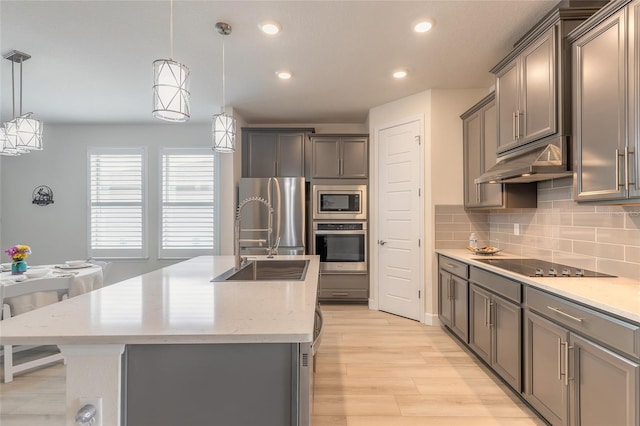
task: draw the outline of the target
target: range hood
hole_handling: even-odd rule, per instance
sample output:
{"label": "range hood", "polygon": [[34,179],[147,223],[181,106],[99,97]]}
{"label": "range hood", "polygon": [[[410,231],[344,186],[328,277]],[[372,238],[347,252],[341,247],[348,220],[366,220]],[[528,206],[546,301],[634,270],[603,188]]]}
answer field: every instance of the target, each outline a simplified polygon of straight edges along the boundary
{"label": "range hood", "polygon": [[562,148],[565,144],[563,140],[559,140],[557,144],[553,143],[549,143],[527,151],[521,154],[500,158],[496,164],[476,179],[473,181],[477,184],[482,183],[526,183],[571,176],[572,172],[568,170],[565,152]]}

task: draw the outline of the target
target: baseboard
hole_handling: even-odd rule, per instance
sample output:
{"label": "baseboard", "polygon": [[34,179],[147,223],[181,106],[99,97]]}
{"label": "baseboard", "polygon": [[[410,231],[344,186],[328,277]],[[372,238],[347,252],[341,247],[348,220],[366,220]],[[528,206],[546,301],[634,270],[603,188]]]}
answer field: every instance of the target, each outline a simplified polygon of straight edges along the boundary
{"label": "baseboard", "polygon": [[440,322],[437,314],[433,314],[427,313],[425,311],[424,318],[424,324],[434,326],[439,326]]}

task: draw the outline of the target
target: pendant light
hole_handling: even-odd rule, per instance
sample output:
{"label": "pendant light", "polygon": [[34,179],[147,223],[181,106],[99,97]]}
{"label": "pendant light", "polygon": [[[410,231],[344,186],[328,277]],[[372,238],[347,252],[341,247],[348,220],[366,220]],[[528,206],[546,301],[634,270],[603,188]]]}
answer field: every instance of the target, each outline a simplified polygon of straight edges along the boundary
{"label": "pendant light", "polygon": [[172,59],[173,55],[173,0],[170,0],[170,55],[169,59],[159,59],[153,62],[154,77],[153,94],[153,116],[163,120],[175,122],[183,122],[188,121],[190,117],[189,93],[189,79],[190,71],[187,66]]}
{"label": "pendant light", "polygon": [[216,31],[223,36],[222,43],[222,100],[221,113],[213,115],[212,130],[212,134],[213,150],[218,152],[227,153],[231,153],[235,151],[236,122],[235,118],[228,116],[225,112],[225,60],[224,37],[232,33],[232,29],[229,24],[222,22],[218,22],[215,26]]}
{"label": "pendant light", "polygon": [[20,155],[21,152],[17,149],[9,139],[7,135],[5,127],[1,125],[0,130],[0,155],[7,156],[15,156]]}
{"label": "pendant light", "polygon": [[[42,138],[43,130],[43,123],[39,120],[33,118],[33,112],[22,114],[22,106],[23,102],[22,89],[23,76],[22,69],[24,60],[25,61],[32,57],[25,53],[13,50],[3,56],[12,62],[12,97],[13,119],[3,124],[3,134],[0,134],[0,140],[2,140],[2,155],[15,155],[43,149],[43,142]],[[20,63],[19,115],[16,115],[15,100],[15,64]]]}

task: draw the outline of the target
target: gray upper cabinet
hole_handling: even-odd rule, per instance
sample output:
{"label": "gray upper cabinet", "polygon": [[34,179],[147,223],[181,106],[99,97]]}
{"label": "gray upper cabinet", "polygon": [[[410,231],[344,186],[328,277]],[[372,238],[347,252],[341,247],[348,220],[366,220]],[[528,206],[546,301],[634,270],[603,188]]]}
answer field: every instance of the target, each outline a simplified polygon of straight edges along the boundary
{"label": "gray upper cabinet", "polygon": [[305,141],[308,129],[268,129],[242,128],[243,141],[242,152],[242,177],[270,177],[275,176],[288,177],[305,175]]}
{"label": "gray upper cabinet", "polygon": [[513,51],[490,71],[496,75],[496,96],[498,137],[496,150],[499,155],[511,152],[531,143],[552,137],[570,135],[570,118],[565,119],[570,107],[570,53],[566,47],[565,38],[567,34],[597,10],[597,8],[581,8],[557,9],[547,15],[516,44]]}
{"label": "gray upper cabinet", "polygon": [[549,135],[556,133],[556,107],[557,99],[555,86],[556,75],[555,50],[556,26],[546,31],[516,58],[496,73],[496,90],[498,94],[498,125],[499,131],[498,152],[502,153],[526,143],[537,140]]}
{"label": "gray upper cabinet", "polygon": [[574,198],[578,201],[609,201],[622,202],[640,198],[639,161],[638,154],[640,146],[639,125],[639,97],[638,81],[640,70],[638,55],[640,15],[640,0],[613,2],[571,35],[573,70],[573,118],[575,133],[574,147],[575,159]]}
{"label": "gray upper cabinet", "polygon": [[368,135],[311,135],[312,153],[312,178],[366,178],[368,174]]}
{"label": "gray upper cabinet", "polygon": [[537,184],[510,184],[506,185],[497,183],[477,184],[473,181],[496,163],[496,147],[497,135],[496,116],[495,93],[492,93],[461,115],[463,121],[464,195],[464,209],[527,208],[535,208],[537,204]]}

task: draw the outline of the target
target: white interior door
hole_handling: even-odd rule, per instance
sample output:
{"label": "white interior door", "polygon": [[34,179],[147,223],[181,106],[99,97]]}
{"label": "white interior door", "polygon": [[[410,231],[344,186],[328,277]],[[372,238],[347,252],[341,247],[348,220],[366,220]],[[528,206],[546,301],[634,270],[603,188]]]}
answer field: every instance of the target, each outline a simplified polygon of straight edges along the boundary
{"label": "white interior door", "polygon": [[421,298],[422,282],[421,263],[422,256],[421,239],[422,227],[421,174],[420,121],[413,121],[405,124],[383,129],[378,133],[378,177],[377,208],[379,220],[377,224],[378,248],[377,253],[379,309],[388,312],[420,321],[422,306]]}

